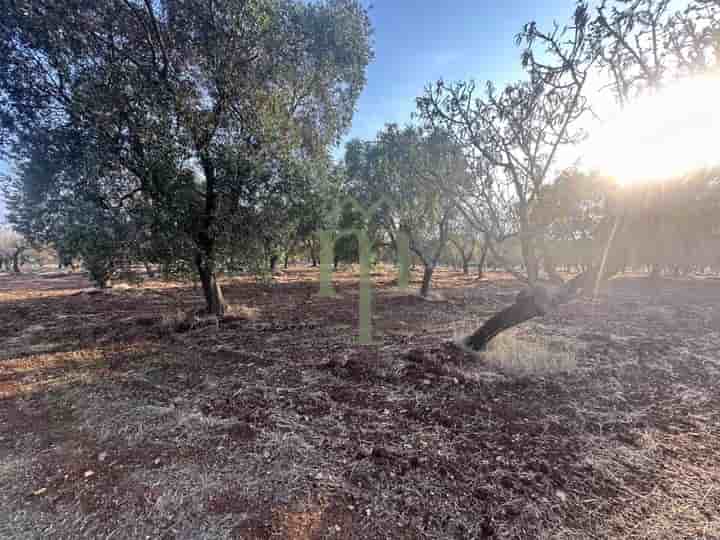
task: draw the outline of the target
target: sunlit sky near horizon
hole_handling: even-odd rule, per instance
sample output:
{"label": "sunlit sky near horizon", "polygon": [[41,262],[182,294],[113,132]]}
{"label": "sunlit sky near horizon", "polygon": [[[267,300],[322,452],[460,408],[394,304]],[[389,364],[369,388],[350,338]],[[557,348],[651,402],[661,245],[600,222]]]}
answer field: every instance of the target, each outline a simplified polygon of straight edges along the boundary
{"label": "sunlit sky near horizon", "polygon": [[644,183],[682,176],[697,170],[717,166],[720,160],[717,150],[717,130],[720,125],[720,111],[715,104],[720,93],[720,75],[706,74],[676,81],[670,81],[658,92],[645,96],[626,109],[609,116],[590,133],[590,138],[578,149],[582,154],[584,167],[598,170],[617,179],[621,184]]}
{"label": "sunlit sky near horizon", "polygon": [[[432,0],[377,0],[370,5],[370,16],[374,29],[375,58],[367,72],[367,85],[361,96],[348,137],[372,138],[387,122],[406,123],[415,107],[414,99],[421,95],[425,85],[442,77],[449,81],[473,78],[481,81],[490,79],[501,84],[521,77],[518,49],[513,39],[524,23],[534,20],[541,24],[550,24],[554,19],[565,22],[572,13],[575,0],[549,0],[542,2],[534,0],[451,0],[447,2]],[[0,162],[0,173],[6,172],[8,166]],[[338,157],[342,155],[342,148],[337,148],[334,154]],[[0,200],[0,221],[4,214]]]}

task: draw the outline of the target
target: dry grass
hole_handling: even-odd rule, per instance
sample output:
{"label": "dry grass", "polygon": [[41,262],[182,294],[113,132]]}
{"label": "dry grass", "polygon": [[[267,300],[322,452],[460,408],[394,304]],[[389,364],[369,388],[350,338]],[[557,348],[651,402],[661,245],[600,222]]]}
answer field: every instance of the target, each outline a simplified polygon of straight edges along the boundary
{"label": "dry grass", "polygon": [[508,375],[535,375],[569,372],[577,368],[579,355],[582,355],[583,345],[576,339],[554,335],[550,336],[528,331],[528,327],[532,327],[533,323],[504,332],[492,340],[485,351],[477,352],[464,347],[464,339],[473,331],[483,324],[484,319],[476,317],[469,317],[454,324],[452,331],[453,342],[473,357],[486,368],[495,369]]}
{"label": "dry grass", "polygon": [[509,331],[498,336],[490,342],[487,351],[477,353],[478,358],[489,365],[510,373],[525,374],[537,374],[573,371],[578,365],[578,346],[569,341],[560,339],[556,337],[536,336],[530,338],[518,336],[518,332]]}
{"label": "dry grass", "polygon": [[[652,310],[631,310],[623,304],[629,293],[567,306],[566,310],[499,337],[481,357],[466,355],[446,342],[470,332],[514,297],[518,285],[503,279],[481,282],[449,271],[437,273],[438,298],[430,303],[386,285],[395,275],[376,275],[375,345],[357,346],[357,277],[342,272],[336,276],[337,299],[318,298],[315,272],[291,269],[271,287],[242,278],[225,281],[228,299],[237,306],[224,320],[194,319],[203,305],[198,291],[174,286],[171,298],[144,288],[90,296],[53,279],[67,294],[40,298],[13,292],[0,313],[2,340],[13,345],[0,356],[0,382],[17,390],[0,402],[0,538],[256,538],[260,539],[441,538],[553,539],[615,538],[718,538],[720,495],[717,456],[720,451],[720,360],[707,306],[679,295],[680,307],[667,304],[669,293]],[[720,301],[720,293],[705,287],[700,300]],[[642,290],[630,282],[633,302],[642,306]],[[191,314],[193,320],[187,332],[175,331]]]}

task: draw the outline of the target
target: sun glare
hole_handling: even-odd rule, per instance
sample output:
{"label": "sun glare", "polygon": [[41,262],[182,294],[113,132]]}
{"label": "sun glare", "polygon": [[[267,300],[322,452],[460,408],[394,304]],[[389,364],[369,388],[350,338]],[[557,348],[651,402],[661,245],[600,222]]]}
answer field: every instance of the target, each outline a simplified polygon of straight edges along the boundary
{"label": "sun glare", "polygon": [[622,184],[638,183],[673,178],[701,168],[720,164],[720,100],[720,76],[688,79],[667,87],[653,95],[641,98],[634,104],[624,109],[613,119],[600,128],[597,134],[588,140],[587,165],[613,177]]}

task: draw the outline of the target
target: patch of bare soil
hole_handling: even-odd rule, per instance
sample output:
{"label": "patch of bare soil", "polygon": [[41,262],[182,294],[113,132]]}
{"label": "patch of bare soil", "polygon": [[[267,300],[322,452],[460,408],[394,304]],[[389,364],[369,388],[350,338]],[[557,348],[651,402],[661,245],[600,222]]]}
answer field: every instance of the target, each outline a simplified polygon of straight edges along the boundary
{"label": "patch of bare soil", "polygon": [[451,343],[514,299],[519,284],[499,273],[481,281],[449,271],[440,271],[431,300],[397,288],[392,273],[379,271],[374,274],[373,345],[358,345],[358,291],[356,274],[342,271],[334,277],[335,298],[320,298],[316,271],[293,267],[269,285],[244,277],[224,280],[232,310],[223,320],[201,318],[202,295],[191,286],[149,280],[144,285],[94,293],[80,276],[0,276],[0,538],[240,538],[244,539],[395,538],[720,538],[720,390],[720,283],[712,280],[668,280],[653,285],[639,277],[614,279],[596,298],[576,301],[553,315],[526,324],[481,355],[469,356]]}

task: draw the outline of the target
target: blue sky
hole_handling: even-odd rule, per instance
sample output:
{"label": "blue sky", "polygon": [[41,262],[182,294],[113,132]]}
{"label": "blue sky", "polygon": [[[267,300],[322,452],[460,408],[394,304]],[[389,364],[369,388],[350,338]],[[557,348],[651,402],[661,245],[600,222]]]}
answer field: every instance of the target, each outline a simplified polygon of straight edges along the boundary
{"label": "blue sky", "polygon": [[554,19],[564,23],[571,16],[575,4],[574,0],[445,0],[378,0],[371,6],[370,15],[375,31],[375,60],[368,68],[368,83],[360,99],[349,137],[371,139],[386,122],[404,123],[409,120],[414,107],[414,99],[421,94],[425,85],[440,78],[450,81],[474,78],[479,81],[492,80],[500,84],[522,77],[519,67],[519,51],[513,39],[525,23],[534,20],[547,28]]}
{"label": "blue sky", "polygon": [[[376,0],[369,11],[374,28],[375,59],[369,67],[367,85],[361,96],[349,136],[371,140],[386,122],[406,123],[414,109],[414,99],[421,94],[425,85],[443,77],[447,81],[474,79],[481,81],[490,79],[499,84],[520,78],[519,51],[514,42],[514,37],[524,23],[533,20],[546,27],[555,19],[562,23],[569,19],[575,4],[574,0],[445,0]],[[343,154],[340,147],[334,154],[339,157]],[[0,202],[0,222],[4,213]],[[0,161],[0,174],[6,171]]]}

